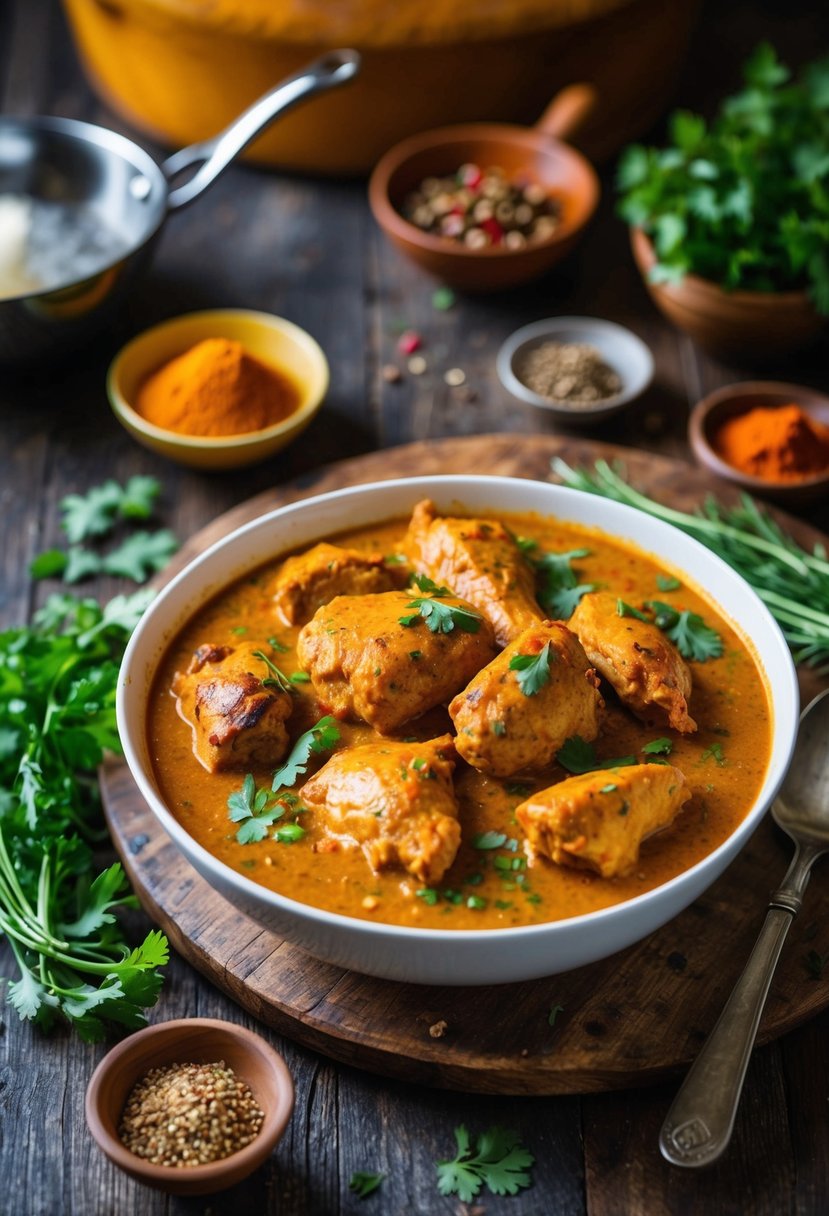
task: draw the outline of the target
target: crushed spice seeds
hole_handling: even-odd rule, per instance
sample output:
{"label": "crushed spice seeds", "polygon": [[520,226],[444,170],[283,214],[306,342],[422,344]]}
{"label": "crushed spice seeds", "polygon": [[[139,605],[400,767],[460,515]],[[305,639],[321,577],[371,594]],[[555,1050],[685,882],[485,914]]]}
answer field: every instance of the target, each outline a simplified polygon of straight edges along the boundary
{"label": "crushed spice seeds", "polygon": [[177,1063],[152,1069],[133,1086],[121,1117],[118,1134],[127,1149],[154,1165],[182,1168],[191,1168],[229,1157],[253,1141],[263,1127],[264,1115],[249,1087],[224,1061],[209,1063]]}
{"label": "crushed spice seeds", "polygon": [[621,378],[604,360],[600,352],[590,344],[546,341],[524,353],[516,363],[516,374],[523,384],[534,392],[552,401],[563,402],[575,408],[588,408],[618,394],[623,388]]}

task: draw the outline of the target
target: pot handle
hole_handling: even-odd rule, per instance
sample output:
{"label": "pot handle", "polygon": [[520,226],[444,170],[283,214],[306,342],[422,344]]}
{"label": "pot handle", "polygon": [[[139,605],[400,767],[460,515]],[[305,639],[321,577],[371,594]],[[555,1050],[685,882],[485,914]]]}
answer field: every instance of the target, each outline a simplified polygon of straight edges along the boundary
{"label": "pot handle", "polygon": [[200,163],[200,167],[187,182],[171,190],[167,202],[168,211],[174,211],[194,201],[244,149],[279,116],[305,99],[346,83],[356,76],[360,67],[360,55],[353,49],[342,49],[329,52],[281,82],[255,102],[215,138],[180,149],[160,166],[169,183],[185,169]]}
{"label": "pot handle", "polygon": [[569,140],[584,123],[597,106],[599,98],[597,91],[591,84],[585,82],[567,86],[555,96],[534,125],[534,129],[545,136],[565,140]]}

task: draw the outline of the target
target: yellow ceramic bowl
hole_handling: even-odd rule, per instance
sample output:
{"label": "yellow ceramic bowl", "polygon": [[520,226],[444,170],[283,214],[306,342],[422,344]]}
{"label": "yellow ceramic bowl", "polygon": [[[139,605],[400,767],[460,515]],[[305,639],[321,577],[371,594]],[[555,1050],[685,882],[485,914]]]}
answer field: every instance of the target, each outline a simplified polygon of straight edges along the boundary
{"label": "yellow ceramic bowl", "polygon": [[[193,313],[162,322],[131,340],[113,360],[107,376],[107,391],[111,405],[120,422],[139,443],[180,464],[202,469],[229,469],[260,462],[286,446],[306,428],[322,404],[329,382],[329,369],[325,355],[316,341],[305,331],[283,318],[255,311],[227,309]],[[290,375],[301,391],[299,408],[277,424],[257,431],[226,437],[189,436],[158,427],[146,421],[133,407],[139,385],[150,373],[204,339],[222,337],[237,340],[258,360]]]}

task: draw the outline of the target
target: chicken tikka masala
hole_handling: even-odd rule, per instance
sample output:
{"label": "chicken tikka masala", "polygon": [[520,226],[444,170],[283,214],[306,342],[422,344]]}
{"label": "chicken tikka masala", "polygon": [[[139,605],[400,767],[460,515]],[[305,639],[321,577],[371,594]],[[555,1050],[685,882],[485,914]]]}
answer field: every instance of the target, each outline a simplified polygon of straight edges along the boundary
{"label": "chicken tikka masala", "polygon": [[532,514],[483,519],[444,515],[427,499],[416,506],[411,519],[360,529],[264,566],[226,589],[195,614],[175,639],[161,664],[150,701],[149,742],[160,791],[185,829],[216,857],[285,896],[345,915],[422,927],[489,929],[557,920],[622,902],[680,874],[718,846],[742,820],[763,781],[770,748],[771,716],[765,683],[750,648],[708,599],[649,555],[595,530]]}

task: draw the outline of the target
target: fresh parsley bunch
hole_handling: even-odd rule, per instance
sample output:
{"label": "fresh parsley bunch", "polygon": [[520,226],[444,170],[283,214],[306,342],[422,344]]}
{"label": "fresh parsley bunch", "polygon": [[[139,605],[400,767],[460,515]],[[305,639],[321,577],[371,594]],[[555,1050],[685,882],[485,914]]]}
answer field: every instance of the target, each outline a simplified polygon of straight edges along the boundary
{"label": "fresh parsley bunch", "polygon": [[758,46],[743,68],[745,89],[725,100],[710,127],[701,116],[681,110],[671,120],[671,145],[663,150],[632,145],[621,157],[618,174],[621,216],[650,235],[658,259],[650,275],[652,282],[675,282],[691,271],[726,288],[770,292],[807,288],[818,310],[829,315],[829,58],[807,67],[795,82],[768,43]]}
{"label": "fresh parsley bunch", "polygon": [[9,940],[21,976],[7,983],[7,996],[21,1017],[47,1028],[62,1014],[87,1041],[102,1038],[105,1019],[134,1029],[146,1023],[142,1010],[155,1002],[162,980],[157,968],[168,962],[167,941],[159,931],[154,931],[133,951],[125,943],[114,913],[120,907],[136,905],[118,863],[95,877],[93,846],[107,837],[101,825],[96,770],[106,751],[120,751],[115,715],[115,696],[120,658],[128,638],[153,593],[143,589],[130,596],[119,595],[102,608],[94,599],[53,594],[29,626],[0,632],[0,930]]}

